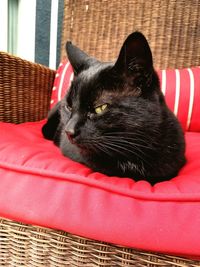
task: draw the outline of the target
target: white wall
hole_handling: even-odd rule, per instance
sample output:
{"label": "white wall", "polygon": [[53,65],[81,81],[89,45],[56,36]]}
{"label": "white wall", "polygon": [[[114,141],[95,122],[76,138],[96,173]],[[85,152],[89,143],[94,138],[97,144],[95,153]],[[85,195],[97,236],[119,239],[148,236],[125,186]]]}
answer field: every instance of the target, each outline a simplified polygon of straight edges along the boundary
{"label": "white wall", "polygon": [[51,3],[51,17],[50,34],[50,45],[49,62],[49,67],[53,69],[57,68],[56,67],[56,62],[57,44],[57,29],[58,11],[58,7],[59,1],[57,0],[52,0]]}
{"label": "white wall", "polygon": [[19,4],[18,23],[18,37],[17,50],[17,54],[18,56],[31,61],[34,61],[35,57],[35,30],[36,10],[36,0],[19,0]]}
{"label": "white wall", "polygon": [[1,30],[0,37],[0,51],[7,51],[7,47],[8,31],[8,0],[0,0],[0,26]]}

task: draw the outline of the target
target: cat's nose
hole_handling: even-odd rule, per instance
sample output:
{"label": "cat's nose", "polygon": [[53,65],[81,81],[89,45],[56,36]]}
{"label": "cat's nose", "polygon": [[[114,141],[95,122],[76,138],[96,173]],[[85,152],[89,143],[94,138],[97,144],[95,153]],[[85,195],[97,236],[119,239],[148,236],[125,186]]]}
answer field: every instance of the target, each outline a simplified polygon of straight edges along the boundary
{"label": "cat's nose", "polygon": [[76,126],[79,118],[78,115],[79,114],[73,114],[73,115],[70,119],[65,127],[65,132],[68,138],[71,143],[74,143],[74,139],[77,134]]}

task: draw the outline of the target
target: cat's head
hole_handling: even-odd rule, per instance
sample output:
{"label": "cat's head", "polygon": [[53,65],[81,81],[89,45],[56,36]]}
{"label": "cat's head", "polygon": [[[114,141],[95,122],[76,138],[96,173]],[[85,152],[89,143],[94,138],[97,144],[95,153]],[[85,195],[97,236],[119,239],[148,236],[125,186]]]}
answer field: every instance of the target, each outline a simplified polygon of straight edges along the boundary
{"label": "cat's head", "polygon": [[155,132],[160,119],[160,97],[159,82],[153,67],[152,53],[145,37],[139,32],[133,32],[124,42],[115,63],[103,63],[89,56],[71,43],[67,42],[66,47],[68,58],[73,68],[75,74],[74,79],[66,96],[62,101],[61,108],[61,116],[65,131],[73,144],[77,145],[85,156],[111,158],[121,158],[134,156],[139,158],[143,156],[146,144],[152,141],[153,132]]}

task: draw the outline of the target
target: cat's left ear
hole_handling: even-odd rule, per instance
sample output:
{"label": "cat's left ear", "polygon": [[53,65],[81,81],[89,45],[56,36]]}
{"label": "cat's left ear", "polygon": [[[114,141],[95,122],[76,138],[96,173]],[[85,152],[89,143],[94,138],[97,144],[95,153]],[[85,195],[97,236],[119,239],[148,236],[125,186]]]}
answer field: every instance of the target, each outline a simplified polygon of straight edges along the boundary
{"label": "cat's left ear", "polygon": [[75,75],[79,74],[82,71],[88,68],[97,61],[97,60],[87,55],[87,54],[77,47],[70,42],[68,41],[66,44],[66,50],[68,58],[73,68]]}
{"label": "cat's left ear", "polygon": [[149,45],[146,39],[142,33],[138,32],[133,32],[135,33],[130,34],[125,41],[121,49],[117,60],[115,64],[115,68],[117,71],[130,77],[130,76],[140,72],[146,73],[151,72],[153,68],[153,64],[152,55]]}

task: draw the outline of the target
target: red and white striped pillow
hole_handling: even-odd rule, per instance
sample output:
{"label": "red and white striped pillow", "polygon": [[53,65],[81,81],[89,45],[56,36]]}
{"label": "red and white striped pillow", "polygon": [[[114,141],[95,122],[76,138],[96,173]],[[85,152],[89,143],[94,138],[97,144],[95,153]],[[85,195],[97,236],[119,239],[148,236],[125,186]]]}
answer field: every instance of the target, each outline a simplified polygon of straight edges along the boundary
{"label": "red and white striped pillow", "polygon": [[51,108],[59,101],[63,98],[67,91],[70,86],[71,82],[72,81],[74,76],[72,67],[68,60],[63,60],[65,61],[61,62],[57,70],[55,77],[54,84],[52,90],[52,94],[51,98],[50,107]]}
{"label": "red and white striped pillow", "polygon": [[[160,70],[157,72],[160,79],[161,85],[161,89],[164,95],[165,95],[166,101],[169,107],[174,113],[178,118],[182,126],[185,131],[200,131],[200,67],[191,67],[193,68]],[[52,93],[51,104],[51,108],[60,100],[62,99],[68,89],[73,78],[73,70],[68,60],[61,62],[57,71],[55,79]]]}
{"label": "red and white striped pillow", "polygon": [[161,84],[161,89],[165,97],[167,103],[169,107],[174,113],[178,118],[181,123],[184,130],[187,131],[200,131],[200,67],[193,67],[191,68],[162,70],[158,72]]}

